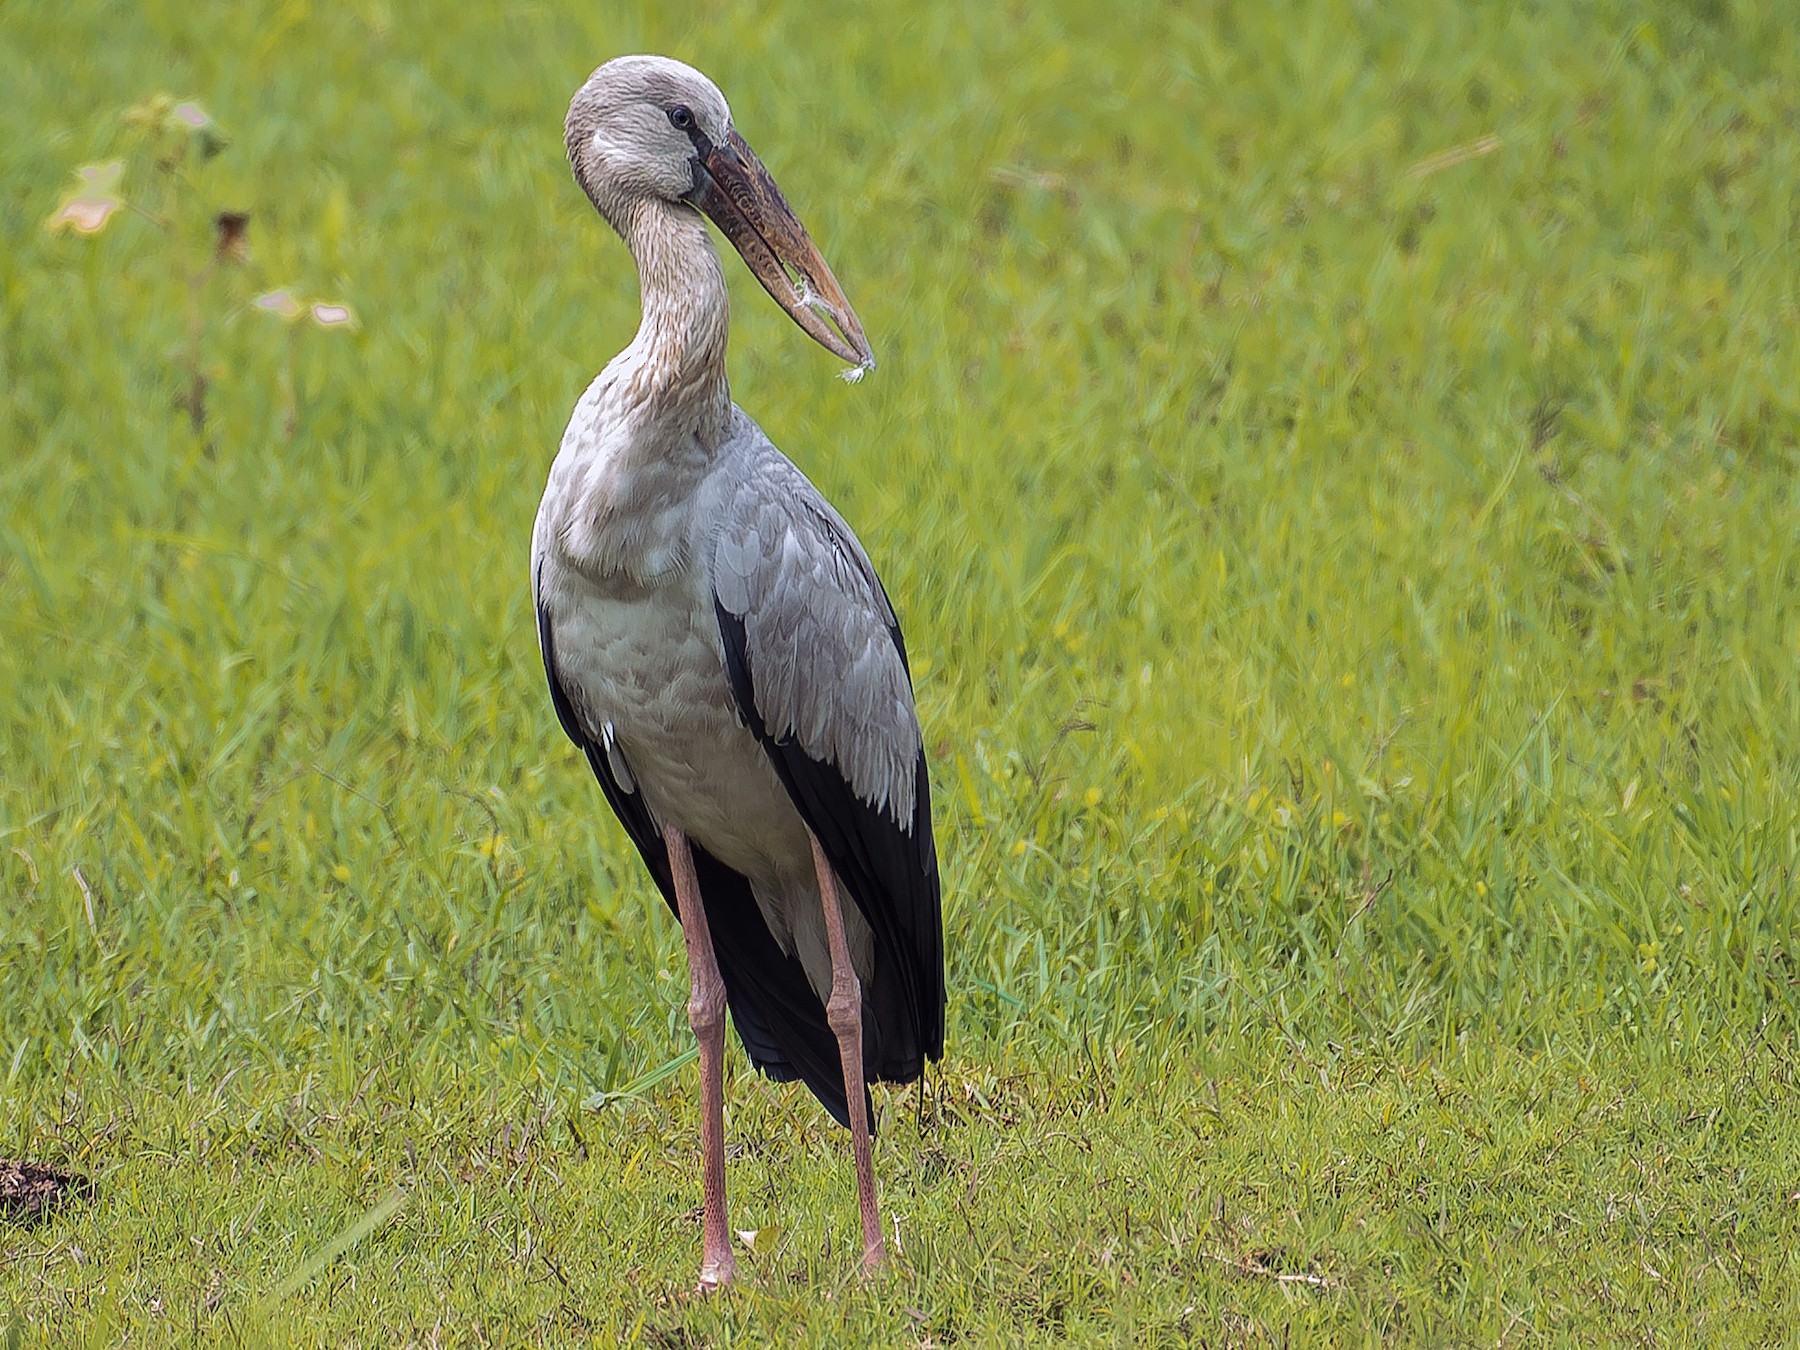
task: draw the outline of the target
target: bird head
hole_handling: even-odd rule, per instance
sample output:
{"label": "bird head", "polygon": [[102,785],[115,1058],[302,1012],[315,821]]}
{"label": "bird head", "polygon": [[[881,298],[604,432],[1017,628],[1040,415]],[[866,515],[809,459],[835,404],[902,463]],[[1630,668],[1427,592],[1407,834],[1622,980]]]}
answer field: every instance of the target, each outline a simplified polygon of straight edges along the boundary
{"label": "bird head", "polygon": [[575,94],[564,127],[574,175],[600,213],[622,234],[638,205],[651,200],[704,212],[734,246],[763,287],[809,336],[862,373],[875,363],[862,327],[833,274],[766,168],[734,128],[728,103],[713,82],[696,69],[666,57],[635,55],[616,58],[597,69]]}

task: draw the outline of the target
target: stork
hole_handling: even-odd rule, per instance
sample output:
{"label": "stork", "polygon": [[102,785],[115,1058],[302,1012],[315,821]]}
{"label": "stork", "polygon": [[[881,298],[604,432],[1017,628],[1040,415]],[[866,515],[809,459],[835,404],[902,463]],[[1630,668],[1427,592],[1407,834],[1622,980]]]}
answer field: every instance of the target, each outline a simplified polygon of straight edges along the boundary
{"label": "stork", "polygon": [[736,130],[725,97],[701,72],[669,58],[625,55],[600,66],[573,97],[564,129],[574,177],[629,249],[640,275],[642,320],[634,339],[589,385],[565,430],[535,522],[532,563],[540,643],[554,708],[682,927],[690,969],[689,1017],[700,1053],[703,1216],[702,1291],[736,1277],[725,1199],[722,1063],[727,1010],[753,1066],[775,1080],[801,1080],[851,1136],[866,1270],[886,1261],[871,1159],[868,1081],[913,1082],[943,1052],[945,1003],[941,899],[924,752],[900,625],[872,564],[844,518],[731,400],[726,371],[728,308],[725,276],[703,220],[710,217],[797,326],[861,375],[875,364],[861,325],[829,268],[767,171]]}

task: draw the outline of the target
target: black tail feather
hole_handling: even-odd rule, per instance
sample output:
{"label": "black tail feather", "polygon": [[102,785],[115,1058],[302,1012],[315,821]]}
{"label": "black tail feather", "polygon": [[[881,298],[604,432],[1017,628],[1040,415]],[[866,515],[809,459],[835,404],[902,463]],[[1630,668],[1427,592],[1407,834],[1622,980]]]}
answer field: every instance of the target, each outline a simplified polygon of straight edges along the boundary
{"label": "black tail feather", "polygon": [[774,1080],[802,1080],[839,1124],[848,1127],[848,1108],[836,1038],[828,1027],[824,1008],[797,958],[782,952],[769,931],[745,879],[697,847],[693,851],[709,925],[734,1024],[753,1066]]}

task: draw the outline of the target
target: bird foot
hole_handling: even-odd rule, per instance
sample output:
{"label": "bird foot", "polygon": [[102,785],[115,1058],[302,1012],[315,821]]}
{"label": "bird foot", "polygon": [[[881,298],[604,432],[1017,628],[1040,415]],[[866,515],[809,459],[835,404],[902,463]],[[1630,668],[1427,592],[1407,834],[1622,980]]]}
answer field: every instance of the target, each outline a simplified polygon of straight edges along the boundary
{"label": "bird foot", "polygon": [[735,1258],[728,1254],[721,1260],[708,1259],[703,1263],[697,1285],[693,1292],[696,1297],[714,1294],[737,1279],[738,1271]]}
{"label": "bird foot", "polygon": [[862,1265],[862,1273],[865,1278],[872,1278],[885,1272],[888,1266],[884,1242],[878,1241],[865,1249]]}

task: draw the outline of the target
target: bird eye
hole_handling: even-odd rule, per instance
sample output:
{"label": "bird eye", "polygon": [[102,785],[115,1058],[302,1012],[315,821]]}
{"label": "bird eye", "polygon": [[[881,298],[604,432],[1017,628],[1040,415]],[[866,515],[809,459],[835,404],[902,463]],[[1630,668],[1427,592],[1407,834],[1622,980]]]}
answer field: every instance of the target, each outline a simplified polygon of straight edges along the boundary
{"label": "bird eye", "polygon": [[694,117],[692,112],[686,105],[676,105],[668,110],[667,115],[672,125],[679,130],[686,131],[692,128],[694,124]]}

